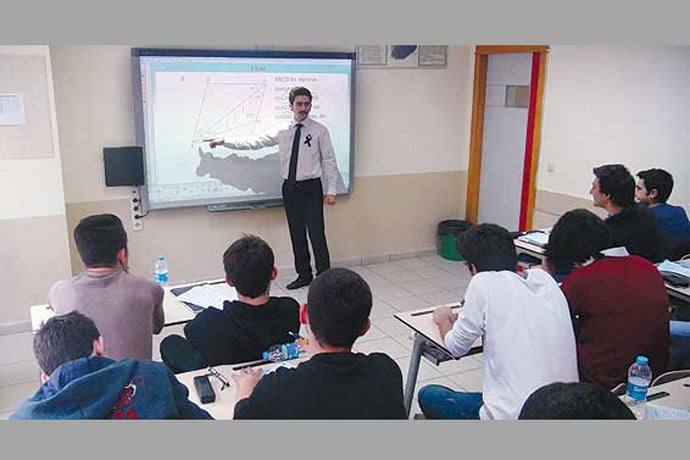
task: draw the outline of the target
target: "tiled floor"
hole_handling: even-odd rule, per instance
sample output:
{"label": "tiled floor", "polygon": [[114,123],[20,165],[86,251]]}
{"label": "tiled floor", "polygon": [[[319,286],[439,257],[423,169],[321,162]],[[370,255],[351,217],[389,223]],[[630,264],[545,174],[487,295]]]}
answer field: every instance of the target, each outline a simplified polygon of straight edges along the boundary
{"label": "tiled floor", "polygon": [[[391,356],[400,366],[404,382],[407,375],[412,345],[410,331],[392,316],[396,313],[459,300],[463,295],[470,278],[469,272],[461,262],[447,261],[436,255],[431,255],[363,266],[351,267],[367,280],[374,295],[374,303],[371,316],[372,326],[368,333],[355,343],[355,350],[363,353],[384,352]],[[39,370],[32,353],[31,332],[0,336],[0,419],[6,419],[21,400],[32,395],[38,387]],[[480,354],[436,366],[422,360],[415,394],[424,384],[435,383],[466,391],[481,391],[482,381],[482,359]],[[271,295],[291,295],[300,302],[306,302],[307,287],[288,293],[284,286],[294,278],[293,273],[281,273],[272,287]],[[159,359],[158,346],[164,336],[175,333],[181,334],[182,326],[165,327],[162,334],[154,338],[154,359]],[[420,412],[415,398],[412,409],[412,414]]]}

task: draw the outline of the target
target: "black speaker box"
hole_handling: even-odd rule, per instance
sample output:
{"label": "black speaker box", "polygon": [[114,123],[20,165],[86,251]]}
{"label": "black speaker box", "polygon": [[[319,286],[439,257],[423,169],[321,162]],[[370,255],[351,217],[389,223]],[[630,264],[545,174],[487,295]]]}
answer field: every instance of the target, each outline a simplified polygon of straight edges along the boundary
{"label": "black speaker box", "polygon": [[129,147],[105,147],[103,150],[105,170],[105,178],[106,186],[125,186],[144,185],[143,151],[142,147],[134,146]]}

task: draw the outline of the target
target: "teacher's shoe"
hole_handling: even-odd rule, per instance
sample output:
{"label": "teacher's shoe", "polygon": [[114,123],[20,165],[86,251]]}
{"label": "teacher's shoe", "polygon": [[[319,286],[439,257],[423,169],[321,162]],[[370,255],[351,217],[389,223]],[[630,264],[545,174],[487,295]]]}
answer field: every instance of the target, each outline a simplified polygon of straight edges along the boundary
{"label": "teacher's shoe", "polygon": [[313,278],[312,277],[306,278],[298,277],[297,279],[286,285],[287,290],[292,290],[307,286],[310,284]]}

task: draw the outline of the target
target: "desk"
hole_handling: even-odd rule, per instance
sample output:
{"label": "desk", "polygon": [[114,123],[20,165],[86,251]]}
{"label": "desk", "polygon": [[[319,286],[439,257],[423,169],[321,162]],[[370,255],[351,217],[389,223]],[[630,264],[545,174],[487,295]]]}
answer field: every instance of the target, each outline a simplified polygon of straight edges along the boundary
{"label": "desk", "polygon": [[189,391],[189,399],[200,407],[207,411],[216,419],[233,419],[236,391],[235,383],[231,376],[238,369],[244,367],[262,367],[265,374],[283,366],[295,367],[302,362],[308,360],[308,356],[301,356],[292,360],[267,364],[263,361],[255,361],[247,363],[215,366],[213,367],[226,378],[230,384],[230,386],[221,391],[222,384],[217,378],[210,376],[209,380],[216,395],[216,399],[213,403],[203,404],[200,403],[193,381],[195,376],[209,374],[206,368],[175,375],[179,381],[187,387]]}
{"label": "desk", "polygon": [[[414,343],[404,390],[404,403],[408,416],[410,411],[416,383],[421,356],[423,356],[433,363],[437,365],[444,361],[461,359],[453,356],[446,347],[437,325],[433,322],[432,313],[436,307],[428,307],[418,310],[398,313],[393,316],[415,332]],[[483,352],[481,339],[479,339],[465,356]],[[462,315],[461,307],[456,304],[446,304],[457,312]]]}
{"label": "desk", "polygon": [[[177,300],[176,296],[170,292],[171,289],[197,285],[205,282],[186,283],[181,285],[163,287],[164,291],[163,307],[165,318],[164,326],[170,326],[187,323],[195,318],[195,313],[183,303]],[[48,304],[30,306],[32,328],[32,332],[36,333],[45,322],[56,314]],[[207,281],[208,283],[212,283],[222,281],[222,279]]]}
{"label": "desk", "polygon": [[[520,240],[519,237],[513,240],[518,254],[518,255],[523,253],[540,259],[544,258],[545,249],[539,246]],[[665,282],[666,289],[669,296],[677,299],[686,304],[690,304],[690,287],[677,287]]]}
{"label": "desk", "polygon": [[[687,420],[690,416],[690,377],[687,377],[659,385],[649,387],[648,392],[649,397],[661,392],[666,392],[670,394],[647,402],[644,412],[640,411],[641,406],[634,406],[630,408],[638,419],[662,420],[675,419]],[[622,394],[619,398],[626,403],[627,396]]]}
{"label": "desk", "polygon": [[664,391],[670,393],[670,395],[659,399],[654,400],[648,403],[658,406],[661,406],[690,411],[690,377],[685,378],[662,384],[651,387],[648,390],[648,395],[652,395],[659,392]]}

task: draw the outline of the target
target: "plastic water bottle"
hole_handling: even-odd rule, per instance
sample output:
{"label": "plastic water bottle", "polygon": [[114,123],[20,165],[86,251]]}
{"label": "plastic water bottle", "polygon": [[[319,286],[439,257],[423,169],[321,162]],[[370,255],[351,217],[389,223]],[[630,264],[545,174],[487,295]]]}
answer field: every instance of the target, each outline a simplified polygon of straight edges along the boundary
{"label": "plastic water bottle", "polygon": [[155,265],[155,274],[156,282],[160,285],[165,287],[168,283],[168,268],[167,263],[164,256],[160,255],[162,256],[158,256]]}
{"label": "plastic water bottle", "polygon": [[648,364],[648,358],[640,355],[636,359],[634,363],[629,367],[628,376],[626,402],[632,411],[638,419],[643,419],[646,411],[646,401],[648,389],[652,379],[652,372]]}
{"label": "plastic water bottle", "polygon": [[287,360],[299,357],[300,350],[298,344],[294,342],[282,344],[270,346],[268,350],[262,353],[262,358],[265,360],[274,362]]}

